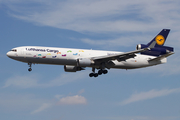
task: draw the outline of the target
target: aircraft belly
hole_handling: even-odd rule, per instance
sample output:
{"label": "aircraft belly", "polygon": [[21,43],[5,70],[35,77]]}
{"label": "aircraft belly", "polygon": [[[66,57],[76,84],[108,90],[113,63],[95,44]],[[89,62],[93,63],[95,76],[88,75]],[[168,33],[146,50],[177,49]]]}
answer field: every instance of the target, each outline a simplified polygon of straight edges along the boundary
{"label": "aircraft belly", "polygon": [[112,64],[108,67],[112,68],[127,69],[132,69],[146,67],[150,65],[146,60],[142,60],[144,61],[140,60],[139,61],[136,59],[129,59],[129,60],[118,62],[117,60],[113,61],[112,60],[113,64]]}
{"label": "aircraft belly", "polygon": [[58,59],[46,58],[39,58],[25,57],[14,57],[16,58],[11,58],[16,60],[19,61],[28,63],[43,64],[49,64],[64,65],[76,65],[77,63],[76,59],[60,59],[56,58]]}
{"label": "aircraft belly", "polygon": [[114,68],[125,69],[133,69],[146,67],[160,64],[165,63],[165,60],[160,61],[148,62],[149,58],[150,57],[146,57],[142,58],[139,57],[135,59],[134,58],[126,60],[127,61],[123,61],[119,62],[115,60],[114,62],[113,60],[113,65],[110,66],[110,68]]}

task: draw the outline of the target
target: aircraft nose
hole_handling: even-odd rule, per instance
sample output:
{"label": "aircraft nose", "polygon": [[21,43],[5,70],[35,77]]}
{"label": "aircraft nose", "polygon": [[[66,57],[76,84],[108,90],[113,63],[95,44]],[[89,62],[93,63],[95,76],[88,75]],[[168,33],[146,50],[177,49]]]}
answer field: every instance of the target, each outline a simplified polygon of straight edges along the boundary
{"label": "aircraft nose", "polygon": [[10,56],[10,52],[8,52],[5,54],[9,57]]}
{"label": "aircraft nose", "polygon": [[8,51],[10,52],[8,52],[5,54],[9,57],[12,57],[12,55],[13,57],[12,52]]}

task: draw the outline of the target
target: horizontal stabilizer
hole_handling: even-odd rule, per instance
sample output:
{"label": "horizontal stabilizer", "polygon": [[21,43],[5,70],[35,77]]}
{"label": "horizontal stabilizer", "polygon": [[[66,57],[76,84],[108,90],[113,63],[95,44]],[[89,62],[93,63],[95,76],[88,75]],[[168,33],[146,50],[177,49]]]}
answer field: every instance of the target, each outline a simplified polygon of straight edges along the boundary
{"label": "horizontal stabilizer", "polygon": [[147,60],[150,62],[155,61],[159,61],[173,54],[174,54],[174,52],[170,52],[166,54],[165,54],[153,59]]}

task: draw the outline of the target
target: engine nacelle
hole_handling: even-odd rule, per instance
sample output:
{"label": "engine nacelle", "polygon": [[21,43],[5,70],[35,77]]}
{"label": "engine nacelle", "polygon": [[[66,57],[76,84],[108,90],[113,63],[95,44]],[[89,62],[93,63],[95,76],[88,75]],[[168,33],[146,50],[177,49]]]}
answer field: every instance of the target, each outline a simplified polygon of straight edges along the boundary
{"label": "engine nacelle", "polygon": [[82,67],[87,67],[91,65],[92,64],[94,63],[89,59],[85,58],[81,58],[77,60],[79,66]]}
{"label": "engine nacelle", "polygon": [[84,70],[82,67],[72,66],[68,65],[64,65],[64,71],[67,72],[74,72]]}
{"label": "engine nacelle", "polygon": [[141,49],[149,47],[148,46],[143,44],[139,44],[136,46],[136,50],[140,50]]}
{"label": "engine nacelle", "polygon": [[136,50],[142,49],[141,48],[141,44],[139,44],[136,46]]}

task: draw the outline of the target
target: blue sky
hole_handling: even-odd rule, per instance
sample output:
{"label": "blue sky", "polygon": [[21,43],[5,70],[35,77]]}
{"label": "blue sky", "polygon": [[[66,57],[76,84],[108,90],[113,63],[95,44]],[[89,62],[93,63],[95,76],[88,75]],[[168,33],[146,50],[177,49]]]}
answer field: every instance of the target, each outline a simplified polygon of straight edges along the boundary
{"label": "blue sky", "polygon": [[[0,0],[0,38],[1,42],[0,47],[0,57],[1,61],[0,66],[0,118],[8,120],[41,120],[110,120],[180,120],[180,79],[179,44],[180,22],[180,0],[153,0],[149,1],[139,0],[127,1],[115,0],[50,0]],[[148,43],[156,34],[160,32],[163,28],[167,28],[171,29],[165,45],[175,47],[175,54],[169,57],[166,64],[141,69],[131,70],[111,69],[107,75],[103,75],[96,78],[89,78],[88,74],[92,71],[88,67],[86,71],[82,71],[74,73],[65,73],[62,66],[54,65],[32,65],[33,71],[28,73],[28,65],[8,58],[6,54],[11,48],[28,45],[73,48],[124,51],[124,52],[134,50],[137,44]]]}

